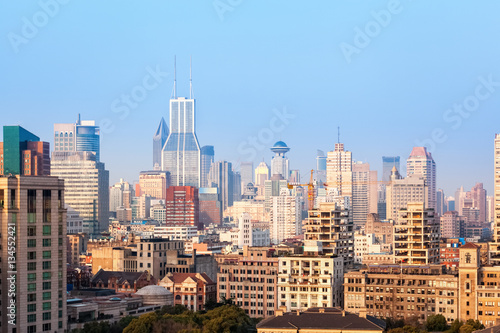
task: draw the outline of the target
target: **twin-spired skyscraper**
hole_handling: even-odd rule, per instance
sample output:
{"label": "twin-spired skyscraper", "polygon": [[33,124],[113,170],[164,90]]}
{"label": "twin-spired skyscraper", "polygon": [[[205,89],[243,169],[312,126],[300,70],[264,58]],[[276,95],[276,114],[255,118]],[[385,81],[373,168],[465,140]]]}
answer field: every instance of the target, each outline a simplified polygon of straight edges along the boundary
{"label": "twin-spired skyscraper", "polygon": [[192,90],[192,80],[190,74],[190,94],[189,98],[181,97],[177,97],[176,86],[176,76],[174,73],[174,84],[172,97],[170,100],[170,114],[169,118],[170,126],[170,131],[162,151],[162,170],[170,172],[171,178],[171,182],[173,186],[191,186],[200,187],[201,183],[200,165],[201,161],[200,147],[195,130],[195,101]]}

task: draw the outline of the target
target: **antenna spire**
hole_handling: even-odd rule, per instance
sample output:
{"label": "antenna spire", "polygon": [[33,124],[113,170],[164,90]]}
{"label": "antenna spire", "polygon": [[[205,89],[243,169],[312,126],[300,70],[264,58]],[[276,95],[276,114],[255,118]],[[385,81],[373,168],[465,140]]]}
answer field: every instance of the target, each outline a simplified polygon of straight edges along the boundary
{"label": "antenna spire", "polygon": [[176,57],[174,54],[174,81],[173,90],[172,94],[174,100],[175,99],[177,98],[176,91]]}
{"label": "antenna spire", "polygon": [[338,126],[338,143],[340,143],[340,126]]}
{"label": "antenna spire", "polygon": [[194,98],[193,97],[192,80],[192,56],[190,56],[190,99]]}

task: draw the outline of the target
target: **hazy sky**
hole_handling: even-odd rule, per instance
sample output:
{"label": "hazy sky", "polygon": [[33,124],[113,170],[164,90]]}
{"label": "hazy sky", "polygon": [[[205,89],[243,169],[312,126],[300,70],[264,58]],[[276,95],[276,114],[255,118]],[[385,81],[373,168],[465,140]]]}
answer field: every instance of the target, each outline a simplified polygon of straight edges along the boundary
{"label": "hazy sky", "polygon": [[177,55],[178,96],[189,95],[189,55],[193,57],[193,84],[197,105],[197,132],[200,145],[214,145],[217,160],[242,161],[254,157],[255,165],[264,158],[269,164],[272,154],[268,148],[277,140],[284,140],[292,150],[288,153],[292,169],[300,169],[303,177],[315,164],[316,149],[332,150],[337,138],[337,126],[341,126],[341,140],[356,160],[367,162],[381,172],[381,156],[400,155],[404,162],[415,145],[430,144],[438,169],[437,183],[449,196],[462,184],[467,190],[476,182],[483,182],[491,195],[493,180],[493,141],[495,132],[500,132],[500,46],[498,42],[500,2],[496,1],[281,1],[238,0],[178,1],[2,1],[0,5],[0,95],[1,125],[20,125],[53,144],[53,122],[75,122],[78,112],[102,125],[101,157],[110,171],[111,184],[121,178],[131,181],[138,179],[138,172],[152,168],[152,137],[162,116],[168,121],[168,101],[172,93],[174,55]]}

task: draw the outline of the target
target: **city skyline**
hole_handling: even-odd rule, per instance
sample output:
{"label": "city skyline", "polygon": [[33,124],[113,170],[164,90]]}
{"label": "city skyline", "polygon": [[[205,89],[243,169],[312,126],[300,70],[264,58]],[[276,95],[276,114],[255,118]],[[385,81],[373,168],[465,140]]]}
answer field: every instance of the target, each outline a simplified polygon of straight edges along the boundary
{"label": "city skyline", "polygon": [[[494,123],[500,116],[494,111],[500,102],[497,91],[500,72],[496,61],[500,52],[483,33],[500,27],[493,15],[500,5],[492,2],[481,6],[452,3],[459,9],[452,15],[441,16],[451,2],[433,4],[433,15],[423,6],[401,1],[399,11],[367,45],[347,59],[341,45],[355,45],[356,27],[362,29],[375,18],[372,13],[388,9],[386,0],[373,3],[339,3],[301,10],[270,4],[242,4],[224,13],[223,21],[210,3],[193,9],[186,23],[173,16],[167,23],[158,18],[173,10],[186,10],[183,3],[158,4],[157,12],[131,4],[118,8],[109,4],[101,4],[98,11],[91,5],[61,5],[56,16],[15,52],[8,37],[0,45],[8,51],[0,68],[6,75],[1,87],[4,97],[0,101],[0,107],[7,111],[2,125],[19,125],[36,133],[53,148],[52,131],[54,123],[73,123],[78,113],[102,126],[101,159],[110,171],[110,184],[123,178],[131,182],[138,179],[139,172],[151,169],[151,138],[161,117],[168,117],[168,102],[173,83],[173,57],[177,54],[179,95],[188,95],[189,55],[193,55],[193,77],[198,105],[197,133],[201,145],[214,145],[217,160],[227,160],[235,164],[253,157],[254,167],[264,158],[269,165],[272,155],[268,150],[275,141],[283,140],[292,149],[287,155],[292,166],[304,176],[314,167],[317,148],[327,152],[333,150],[339,125],[341,141],[353,152],[353,160],[370,163],[372,169],[382,172],[382,156],[402,156],[402,165],[413,148],[431,137],[432,153],[437,166],[437,188],[443,188],[448,196],[461,186],[469,188],[481,181],[491,196],[493,188],[493,146],[490,141],[499,130]],[[0,26],[5,35],[22,33],[23,15],[29,19],[42,8],[34,4],[27,8],[8,2]],[[466,116],[448,112],[474,95],[477,87],[490,97],[481,100],[477,109]],[[107,26],[107,13],[116,12],[127,20],[151,17],[151,25],[132,27],[120,22]],[[251,147],[249,139],[269,130],[274,118],[279,131],[271,132],[273,137],[250,152],[237,147]],[[129,94],[145,83],[147,96],[133,108],[122,101],[122,94]],[[108,52],[87,53],[88,43],[96,44],[97,50],[108,50],[107,35],[123,31]],[[317,15],[314,23],[291,25],[303,15]],[[475,24],[463,26],[472,13],[482,19]],[[158,43],[168,31],[172,42]],[[68,39],[79,41],[70,49],[66,47]],[[286,17],[273,15],[278,9],[285,10]],[[107,29],[103,37],[97,33],[104,24]],[[324,131],[318,131],[318,124],[329,124]],[[253,24],[257,18],[262,22],[260,27]],[[448,39],[452,33],[462,39]],[[91,14],[96,16],[95,20],[86,20]],[[144,38],[130,40],[130,35]],[[222,55],[218,47],[227,51]]]}

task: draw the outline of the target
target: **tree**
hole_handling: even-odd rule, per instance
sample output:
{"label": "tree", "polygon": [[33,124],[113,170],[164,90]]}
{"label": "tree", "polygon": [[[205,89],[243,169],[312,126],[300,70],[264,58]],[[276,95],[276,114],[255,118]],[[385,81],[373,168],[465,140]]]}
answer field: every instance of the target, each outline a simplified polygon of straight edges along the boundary
{"label": "tree", "polygon": [[123,333],[147,333],[151,332],[153,324],[158,320],[158,315],[155,313],[149,313],[147,314],[142,315],[138,318],[134,318],[130,323],[123,331]]}
{"label": "tree", "polygon": [[427,331],[419,329],[419,328],[413,326],[407,325],[406,326],[392,329],[387,332],[390,333],[427,333]]}
{"label": "tree", "polygon": [[426,322],[425,327],[428,331],[437,331],[442,332],[446,330],[448,328],[446,319],[442,314],[438,314],[436,315],[432,315],[428,317]]}

